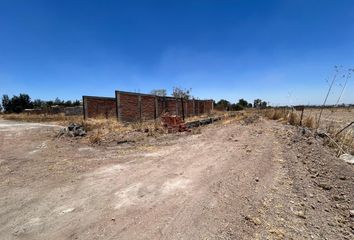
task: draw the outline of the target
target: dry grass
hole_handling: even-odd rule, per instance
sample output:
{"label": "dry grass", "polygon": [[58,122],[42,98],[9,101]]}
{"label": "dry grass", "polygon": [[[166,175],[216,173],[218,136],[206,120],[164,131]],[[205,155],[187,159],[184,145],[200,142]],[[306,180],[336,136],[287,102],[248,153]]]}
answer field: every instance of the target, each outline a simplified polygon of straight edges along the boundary
{"label": "dry grass", "polygon": [[[351,109],[325,109],[321,123],[320,129],[324,130],[328,136],[326,140],[328,146],[338,149],[339,153],[340,154],[344,152],[354,154],[354,132],[353,128],[349,129],[338,135],[335,135],[346,125],[344,124],[348,119],[352,119],[347,115],[342,118],[343,114],[351,112]],[[263,114],[266,118],[276,120],[284,120],[284,124],[285,123],[295,126],[304,126],[310,129],[315,129],[317,128],[315,115],[316,117],[318,114],[319,109],[305,109],[305,114],[304,114],[302,123],[301,125],[300,118],[300,113],[295,111],[291,111],[283,109],[267,109],[263,110]]]}
{"label": "dry grass", "polygon": [[[295,111],[290,111],[287,109],[267,109],[263,111],[263,114],[266,118],[274,120],[284,121],[284,123],[287,123],[291,125],[297,126],[301,125],[300,118],[299,114]],[[310,128],[314,128],[314,124],[315,122],[313,117],[312,116],[308,116],[303,118],[303,120],[302,125],[307,127]]]}
{"label": "dry grass", "polygon": [[66,115],[62,113],[60,114],[55,114],[51,115],[47,114],[31,115],[24,113],[20,113],[22,114],[3,114],[1,117],[6,120],[20,121],[31,122],[55,122],[59,124],[65,124],[68,122],[79,122],[83,120],[83,116],[64,116]]}
{"label": "dry grass", "polygon": [[288,112],[286,109],[267,109],[265,110],[264,111],[264,115],[268,118],[274,120],[283,120],[287,118]]}
{"label": "dry grass", "polygon": [[300,119],[296,112],[293,112],[293,111],[289,113],[287,119],[288,123],[291,125],[295,126],[299,126],[300,124]]}
{"label": "dry grass", "polygon": [[98,144],[103,141],[104,137],[102,133],[98,128],[95,132],[92,133],[94,134],[89,135],[89,142],[92,144]]}
{"label": "dry grass", "polygon": [[304,116],[303,122],[303,126],[307,127],[311,129],[315,128],[315,122],[314,117],[310,116],[306,116],[305,118]]}
{"label": "dry grass", "polygon": [[341,127],[336,126],[335,123],[332,123],[327,125],[325,131],[331,138],[332,139],[327,139],[327,144],[331,147],[339,149],[339,154],[343,153],[342,148],[345,152],[349,153],[354,154],[354,131],[352,128],[337,135],[337,134],[341,129]]}

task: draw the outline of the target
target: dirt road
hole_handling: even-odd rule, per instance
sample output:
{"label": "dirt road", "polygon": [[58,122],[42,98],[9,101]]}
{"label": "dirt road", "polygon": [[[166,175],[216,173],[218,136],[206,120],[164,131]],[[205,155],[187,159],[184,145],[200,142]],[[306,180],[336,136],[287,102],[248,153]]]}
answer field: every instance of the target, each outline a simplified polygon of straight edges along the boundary
{"label": "dirt road", "polygon": [[122,144],[115,146],[91,146],[76,141],[60,140],[54,138],[57,128],[49,125],[17,125],[0,121],[0,239],[287,239],[353,239],[353,223],[350,214],[354,199],[353,167],[337,159],[317,141],[293,128],[261,119],[248,125],[237,122],[224,122],[203,128],[201,134],[188,134],[159,140],[153,139],[142,144]]}

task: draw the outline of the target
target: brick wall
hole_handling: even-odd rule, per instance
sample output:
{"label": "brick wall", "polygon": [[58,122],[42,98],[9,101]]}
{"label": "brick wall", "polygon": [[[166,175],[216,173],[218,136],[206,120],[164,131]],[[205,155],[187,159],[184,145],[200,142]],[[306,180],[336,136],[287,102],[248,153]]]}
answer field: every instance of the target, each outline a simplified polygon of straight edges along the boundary
{"label": "brick wall", "polygon": [[65,116],[69,116],[82,115],[83,113],[83,106],[76,106],[74,107],[68,107],[64,108],[64,110]]}
{"label": "brick wall", "polygon": [[89,96],[83,96],[83,105],[84,111],[83,111],[85,120],[87,118],[116,118],[117,115],[116,110],[116,99],[114,98],[101,97]]}
{"label": "brick wall", "polygon": [[118,117],[119,121],[136,121],[140,120],[140,118],[139,95],[138,95],[134,93],[127,93],[123,94],[116,92],[116,97],[118,113]]}
{"label": "brick wall", "polygon": [[171,97],[162,97],[153,95],[127,92],[116,91],[115,98],[111,98],[87,96],[83,96],[84,110],[84,117],[89,118],[106,117],[104,118],[118,117],[118,120],[125,122],[142,121],[151,119],[155,119],[161,116],[163,113],[168,112],[173,115],[178,115],[183,116],[183,111],[185,117],[208,113],[213,109],[213,100],[183,100],[183,106],[182,104],[182,100]]}
{"label": "brick wall", "polygon": [[118,119],[121,121],[136,121],[154,119],[160,117],[163,113],[168,112],[173,115],[178,115],[182,116],[182,109],[183,109],[185,117],[190,116],[197,115],[205,113],[209,113],[213,108],[213,100],[183,100],[183,108],[181,99],[177,99],[172,97],[162,97],[153,95],[127,92],[116,91],[116,97],[118,113]]}

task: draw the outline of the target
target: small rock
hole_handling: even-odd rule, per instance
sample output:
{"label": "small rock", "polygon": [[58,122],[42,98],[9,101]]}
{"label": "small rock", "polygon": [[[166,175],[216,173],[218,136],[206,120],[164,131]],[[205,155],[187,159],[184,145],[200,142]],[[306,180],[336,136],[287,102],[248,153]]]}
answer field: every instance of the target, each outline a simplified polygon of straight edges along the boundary
{"label": "small rock", "polygon": [[349,212],[351,217],[354,217],[354,210],[350,210]]}
{"label": "small rock", "polygon": [[295,215],[301,218],[306,219],[306,217],[304,211],[298,211],[294,213],[296,214]]}
{"label": "small rock", "polygon": [[257,176],[255,179],[256,182],[259,182],[259,178]]}
{"label": "small rock", "polygon": [[318,183],[317,185],[323,189],[326,190],[331,190],[332,188],[333,187],[326,183]]}
{"label": "small rock", "polygon": [[342,201],[346,199],[342,196],[337,195],[332,198],[336,201]]}

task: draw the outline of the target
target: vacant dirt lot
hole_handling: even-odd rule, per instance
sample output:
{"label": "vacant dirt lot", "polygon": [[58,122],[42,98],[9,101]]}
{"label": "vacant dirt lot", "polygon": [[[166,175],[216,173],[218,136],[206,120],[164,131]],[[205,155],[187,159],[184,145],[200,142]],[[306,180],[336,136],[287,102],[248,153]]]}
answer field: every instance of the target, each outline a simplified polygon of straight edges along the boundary
{"label": "vacant dirt lot", "polygon": [[0,239],[198,239],[353,239],[353,217],[349,216],[354,207],[354,167],[337,159],[330,151],[321,144],[321,139],[314,139],[308,132],[272,121],[260,119],[246,123],[229,120],[202,128],[200,135],[187,133],[147,138],[142,142],[95,146],[86,144],[82,141],[54,138],[59,128],[51,125],[30,124],[0,121]]}
{"label": "vacant dirt lot", "polygon": [[[354,108],[352,107],[350,108],[334,108],[324,109],[321,117],[320,128],[322,129],[326,129],[331,125],[336,128],[340,129],[344,127],[350,123],[354,121]],[[316,118],[316,123],[320,113],[320,109],[310,108],[305,108],[304,115],[305,116],[310,116],[314,117],[315,120]]]}

